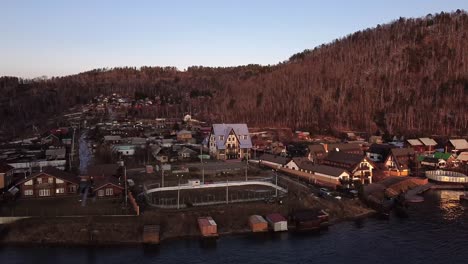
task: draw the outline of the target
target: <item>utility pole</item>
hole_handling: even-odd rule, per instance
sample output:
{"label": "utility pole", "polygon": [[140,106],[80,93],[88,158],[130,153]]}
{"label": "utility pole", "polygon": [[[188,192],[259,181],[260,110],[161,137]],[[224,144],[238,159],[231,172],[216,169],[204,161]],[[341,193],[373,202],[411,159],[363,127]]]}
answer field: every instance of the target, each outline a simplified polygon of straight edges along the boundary
{"label": "utility pole", "polygon": [[277,190],[278,184],[278,175],[277,170],[274,170],[275,174],[275,183],[276,187],[275,190],[275,197],[278,197],[278,188]]}
{"label": "utility pole", "polygon": [[247,153],[246,163],[245,170],[245,181],[248,181],[248,167],[249,153]]}
{"label": "utility pole", "polygon": [[164,187],[164,169],[162,165],[164,164],[161,164],[161,169],[162,177],[162,181],[161,186]]}
{"label": "utility pole", "polygon": [[228,178],[226,178],[226,204],[228,204],[228,193],[229,195],[228,190]]}
{"label": "utility pole", "polygon": [[180,175],[180,178],[178,174],[177,176],[178,180],[178,186],[177,201],[177,209],[181,208],[180,207],[180,179],[183,175]]}
{"label": "utility pole", "polygon": [[126,170],[126,166],[124,166],[124,172],[125,188],[125,207],[127,207],[128,194],[127,187],[127,177]]}

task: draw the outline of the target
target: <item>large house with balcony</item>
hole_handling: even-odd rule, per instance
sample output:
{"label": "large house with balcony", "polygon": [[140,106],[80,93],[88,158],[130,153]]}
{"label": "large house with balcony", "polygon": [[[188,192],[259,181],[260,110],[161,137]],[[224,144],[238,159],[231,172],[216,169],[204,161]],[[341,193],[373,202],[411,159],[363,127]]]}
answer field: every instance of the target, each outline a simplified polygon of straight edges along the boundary
{"label": "large house with balcony", "polygon": [[376,168],[376,165],[367,157],[363,155],[353,154],[343,152],[339,151],[331,151],[323,160],[321,164],[344,169],[348,171],[350,175],[350,180],[355,181],[359,181],[363,184],[368,184],[372,183],[373,170]]}
{"label": "large house with balcony", "polygon": [[252,143],[251,138],[249,134],[248,128],[246,124],[213,124],[209,137],[208,144],[210,155],[215,158],[221,160],[247,158],[249,154],[252,147]]}
{"label": "large house with balcony", "polygon": [[410,174],[411,167],[414,167],[416,160],[416,151],[412,148],[393,148],[384,163],[386,169],[387,169],[389,176],[409,176]]}
{"label": "large house with balcony", "polygon": [[80,181],[79,177],[69,173],[57,169],[52,167],[46,167],[40,172],[33,174],[18,182],[14,185],[20,190],[20,196],[24,198],[51,197],[57,197],[77,194],[77,192]]}
{"label": "large house with balcony", "polygon": [[0,192],[5,191],[8,189],[12,182],[13,177],[14,167],[11,166],[5,163],[0,162]]}

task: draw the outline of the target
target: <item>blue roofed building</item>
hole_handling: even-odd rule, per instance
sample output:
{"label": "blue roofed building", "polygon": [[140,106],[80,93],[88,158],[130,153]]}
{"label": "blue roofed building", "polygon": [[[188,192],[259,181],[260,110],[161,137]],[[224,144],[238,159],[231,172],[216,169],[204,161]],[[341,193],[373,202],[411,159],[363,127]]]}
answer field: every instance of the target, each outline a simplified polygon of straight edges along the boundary
{"label": "blue roofed building", "polygon": [[209,145],[210,155],[216,159],[225,160],[230,159],[234,159],[247,158],[249,154],[252,147],[252,143],[251,138],[249,134],[248,128],[246,124],[213,124],[209,138]]}

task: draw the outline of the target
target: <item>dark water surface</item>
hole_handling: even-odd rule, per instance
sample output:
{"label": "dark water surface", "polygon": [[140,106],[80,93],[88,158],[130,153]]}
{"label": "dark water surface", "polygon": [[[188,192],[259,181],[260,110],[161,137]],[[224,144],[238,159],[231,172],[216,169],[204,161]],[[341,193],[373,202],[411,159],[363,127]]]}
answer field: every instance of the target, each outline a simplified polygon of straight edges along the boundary
{"label": "dark water surface", "polygon": [[129,247],[83,248],[69,247],[0,247],[0,263],[141,263],[308,263],[468,263],[468,209],[459,204],[458,197],[461,193],[456,191],[431,191],[425,194],[426,202],[411,205],[408,218],[403,219],[395,217],[385,220],[369,218],[361,221],[340,223],[319,234],[295,234],[291,233],[254,235],[253,234],[221,237],[216,243],[203,243],[196,239],[188,240],[165,241],[159,247],[147,249],[139,246]]}

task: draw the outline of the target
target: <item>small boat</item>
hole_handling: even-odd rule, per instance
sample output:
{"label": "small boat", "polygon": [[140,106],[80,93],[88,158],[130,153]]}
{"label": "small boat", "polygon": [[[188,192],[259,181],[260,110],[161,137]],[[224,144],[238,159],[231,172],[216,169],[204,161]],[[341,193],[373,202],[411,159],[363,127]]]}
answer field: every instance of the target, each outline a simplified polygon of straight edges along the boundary
{"label": "small boat", "polygon": [[460,198],[460,203],[468,205],[468,193],[464,193],[466,194],[460,195],[459,200]]}

